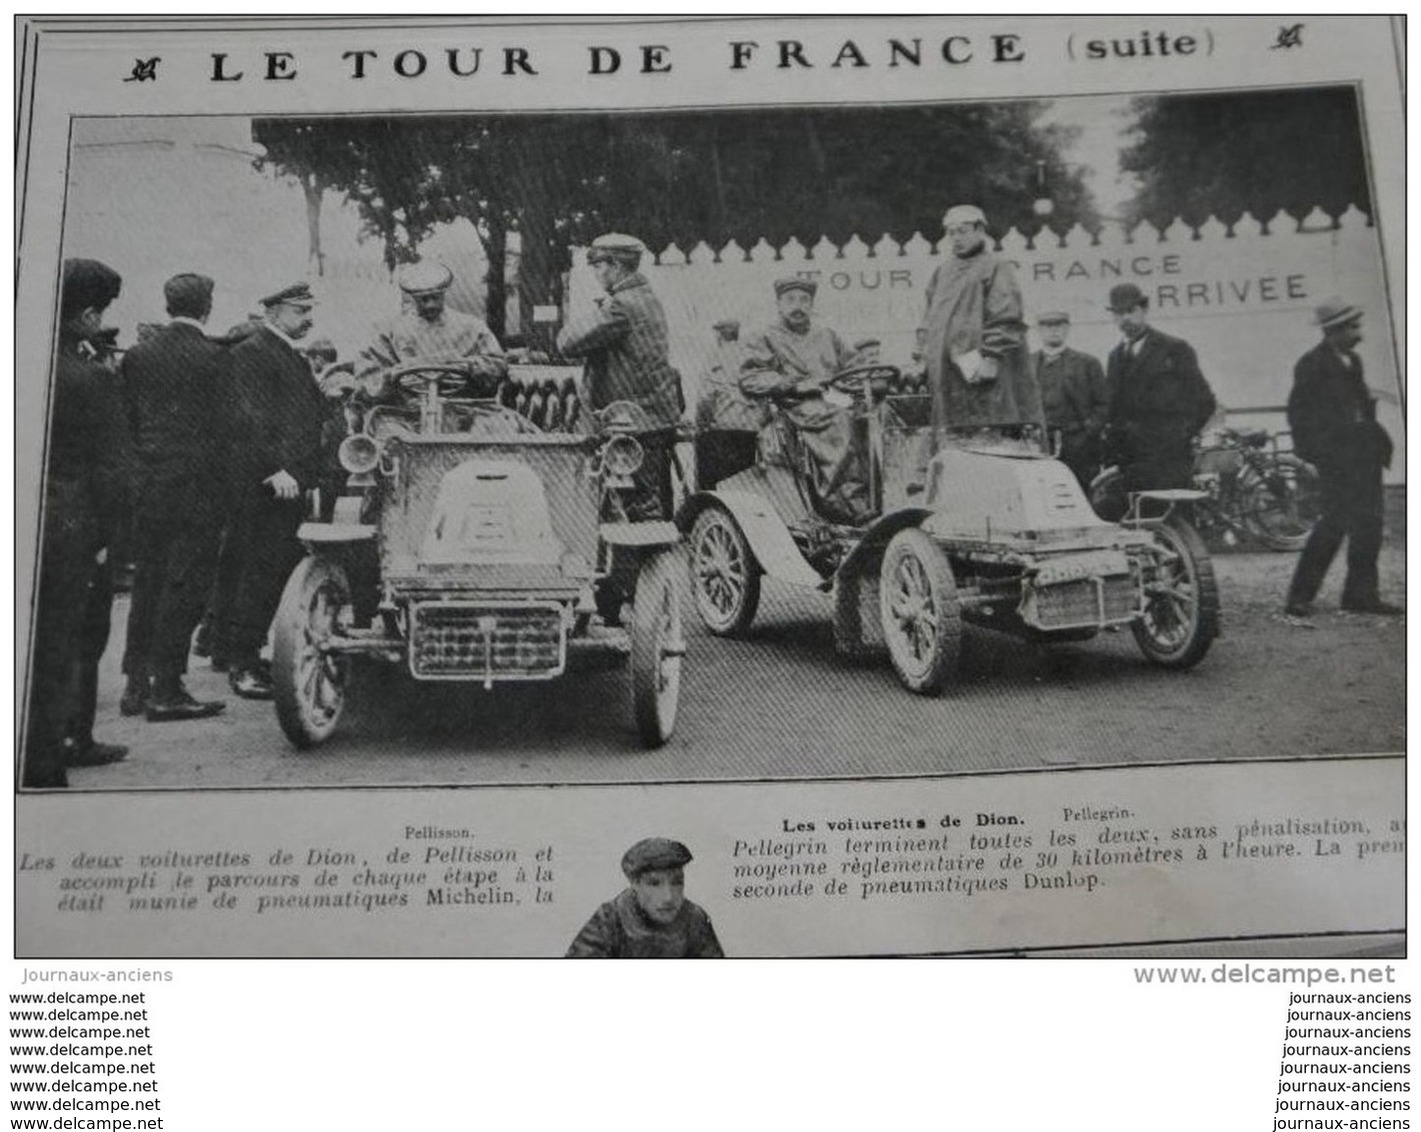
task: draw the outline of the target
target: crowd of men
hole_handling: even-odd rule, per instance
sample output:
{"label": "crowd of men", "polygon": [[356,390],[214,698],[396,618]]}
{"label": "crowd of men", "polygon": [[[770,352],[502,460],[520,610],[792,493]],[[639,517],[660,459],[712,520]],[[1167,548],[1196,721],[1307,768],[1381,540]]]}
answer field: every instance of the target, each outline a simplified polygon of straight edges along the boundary
{"label": "crowd of men", "polygon": [[[407,307],[352,360],[338,365],[329,343],[306,344],[316,302],[306,283],[291,284],[260,299],[260,314],[218,338],[206,333],[216,282],[194,272],[173,276],[162,289],[169,323],[152,328],[113,366],[114,334],[101,320],[123,285],[118,272],[95,260],[71,259],[64,266],[55,364],[23,783],[30,787],[64,787],[68,768],[113,763],[128,751],[93,736],[98,666],[109,637],[116,548],[125,544],[134,566],[120,711],[155,723],[212,718],[226,705],[194,698],[183,685],[194,637],[239,698],[271,699],[273,680],[261,654],[286,579],[303,552],[297,534],[311,491],[338,483],[334,441],[349,427],[348,404],[406,397],[390,370],[415,359],[462,360],[472,396],[490,396],[509,365],[498,339],[480,319],[446,306],[452,275],[442,264],[416,263],[399,277]],[[936,429],[959,433],[987,430],[1055,452],[1086,488],[1105,463],[1120,466],[1126,492],[1191,486],[1194,443],[1217,406],[1190,344],[1150,326],[1148,297],[1131,282],[1113,286],[1106,303],[1122,335],[1105,364],[1068,346],[1069,315],[1058,310],[1036,316],[1041,349],[1028,352],[1023,299],[1011,264],[994,250],[981,209],[956,205],[945,215],[946,253],[931,279],[917,341]],[[865,461],[846,406],[825,394],[835,374],[879,359],[877,338],[846,339],[814,318],[815,283],[793,275],[774,283],[775,318],[743,337],[734,321],[715,324],[715,355],[696,414],[699,427],[737,441],[710,480],[749,463],[770,401],[777,402],[813,465],[816,497],[826,520],[858,524],[871,516]],[[1356,355],[1363,311],[1337,300],[1316,308],[1322,342],[1298,363],[1288,412],[1298,454],[1319,468],[1324,512],[1300,558],[1285,609],[1305,618],[1344,537],[1349,544],[1342,607],[1364,613],[1399,614],[1378,592],[1377,563],[1382,527],[1382,470],[1392,454]],[[630,400],[644,413],[643,460],[627,510],[630,518],[670,518],[675,441],[686,406],[679,373],[670,362],[666,313],[640,268],[645,247],[633,237],[613,233],[593,241],[587,259],[603,292],[588,313],[561,328],[557,349],[584,364],[582,397],[594,412]],[[613,585],[602,615],[615,621],[620,605]]]}

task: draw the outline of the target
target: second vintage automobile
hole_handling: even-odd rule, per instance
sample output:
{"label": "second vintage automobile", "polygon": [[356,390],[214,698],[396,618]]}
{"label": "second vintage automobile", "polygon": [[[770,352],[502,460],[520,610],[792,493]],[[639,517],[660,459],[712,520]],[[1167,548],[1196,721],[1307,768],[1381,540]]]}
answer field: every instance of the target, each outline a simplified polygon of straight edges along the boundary
{"label": "second vintage automobile", "polygon": [[498,401],[496,388],[466,393],[475,378],[464,363],[421,361],[389,371],[394,384],[405,391],[404,404],[369,406],[339,452],[348,483],[328,519],[304,523],[298,534],[309,550],[286,584],[273,629],[273,672],[279,723],[294,746],[305,749],[329,739],[342,716],[353,657],[374,658],[402,666],[415,681],[457,681],[486,690],[501,682],[547,680],[564,675],[571,648],[584,646],[625,653],[634,728],[645,746],[664,744],[675,728],[684,653],[680,598],[683,587],[678,528],[670,521],[629,521],[621,503],[643,454],[635,434],[646,426],[638,406],[617,401],[588,420],[589,430],[549,431]]}
{"label": "second vintage automobile", "polygon": [[1219,632],[1219,596],[1209,553],[1184,516],[1204,493],[1180,490],[1139,493],[1120,524],[1098,518],[1070,470],[1033,444],[1002,429],[975,429],[959,434],[930,428],[928,396],[877,396],[896,382],[896,368],[876,365],[842,372],[827,384],[850,404],[858,442],[865,452],[875,517],[859,527],[830,522],[820,514],[812,470],[789,423],[773,403],[753,465],[690,497],[677,518],[689,535],[690,574],[696,609],[712,634],[744,634],[757,613],[762,574],[833,593],[835,650],[852,658],[887,652],[902,684],[916,693],[937,694],[950,683],[956,670],[964,621],[1045,643],[1086,640],[1107,626],[1129,627],[1147,660],[1180,670],[1198,664]]}

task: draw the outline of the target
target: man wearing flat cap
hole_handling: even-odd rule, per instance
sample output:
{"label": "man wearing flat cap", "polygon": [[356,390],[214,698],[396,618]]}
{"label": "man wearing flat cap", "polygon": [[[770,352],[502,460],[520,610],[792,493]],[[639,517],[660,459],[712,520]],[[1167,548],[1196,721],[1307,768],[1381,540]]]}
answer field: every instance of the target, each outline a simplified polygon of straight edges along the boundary
{"label": "man wearing flat cap", "polygon": [[724,958],[708,914],[684,897],[684,866],[692,860],[691,852],[679,841],[658,837],[641,840],[628,849],[620,865],[630,885],[614,899],[602,905],[574,939],[566,955],[570,958]]}
{"label": "man wearing flat cap", "polygon": [[1354,347],[1362,340],[1363,310],[1337,298],[1318,305],[1313,320],[1323,339],[1296,363],[1287,414],[1297,456],[1318,468],[1322,498],[1322,514],[1301,552],[1286,600],[1287,614],[1306,617],[1344,537],[1348,543],[1346,574],[1340,603],[1344,611],[1397,616],[1404,610],[1381,599],[1377,566],[1383,531],[1383,469],[1391,464],[1392,441],[1376,420],[1375,401],[1364,381],[1362,362]]}
{"label": "man wearing flat cap", "polygon": [[721,319],[712,325],[714,339],[697,406],[697,486],[702,489],[710,488],[721,480],[751,465],[754,460],[758,432],[766,417],[763,405],[749,400],[740,389],[739,381],[743,352],[740,342],[740,322],[733,319]]}
{"label": "man wearing flat cap", "polygon": [[416,360],[468,361],[475,384],[469,395],[489,396],[508,371],[508,364],[500,343],[482,319],[447,307],[447,293],[453,282],[452,272],[444,265],[430,260],[407,266],[400,272],[399,285],[410,307],[377,335],[374,341],[362,351],[361,361],[356,368],[368,392],[380,399],[399,394],[381,381],[384,370]]}
{"label": "man wearing flat cap", "polygon": [[68,768],[104,765],[125,757],[127,748],[94,740],[92,734],[97,688],[97,665],[106,645],[113,588],[108,557],[126,507],[125,496],[131,473],[131,453],[117,381],[92,355],[86,342],[101,329],[102,313],[120,293],[121,276],[95,259],[69,259],[63,264],[58,339],[53,376],[47,464],[44,487],[26,738],[22,785],[36,789],[68,786]]}
{"label": "man wearing flat cap", "polygon": [[853,365],[854,353],[837,332],[812,320],[817,284],[798,275],[778,279],[774,285],[779,321],[758,331],[747,340],[740,381],[741,390],[753,398],[776,398],[815,467],[815,488],[823,518],[854,525],[868,518],[872,509],[860,455],[854,450],[851,415],[847,408],[829,403],[823,393],[829,378]]}
{"label": "man wearing flat cap", "polygon": [[1103,436],[1109,409],[1109,389],[1102,366],[1096,358],[1066,345],[1070,327],[1069,315],[1063,311],[1046,311],[1038,316],[1037,325],[1042,349],[1032,354],[1030,365],[1041,392],[1046,425],[1052,449],[1087,491],[1101,464]]}
{"label": "man wearing flat cap", "polygon": [[324,399],[299,344],[311,329],[314,298],[305,283],[297,283],[262,298],[262,326],[229,349],[227,363],[232,441],[232,505],[236,512],[233,529],[240,532],[245,545],[226,626],[220,634],[229,665],[229,684],[238,697],[269,700],[273,695],[269,669],[259,658],[285,582],[304,552],[296,534],[305,513],[304,492],[319,484],[325,463],[321,437],[326,416]]}
{"label": "man wearing flat cap", "polygon": [[1107,380],[1112,395],[1107,431],[1107,458],[1120,466],[1123,492],[1191,487],[1194,458],[1193,444],[1215,411],[1216,400],[1199,367],[1194,349],[1181,339],[1160,332],[1148,323],[1148,299],[1135,283],[1121,283],[1110,289],[1108,306],[1123,337],[1108,357]]}
{"label": "man wearing flat cap", "polygon": [[667,321],[663,307],[639,269],[645,246],[634,237],[612,233],[595,238],[587,253],[587,260],[605,294],[597,298],[590,314],[570,320],[558,333],[557,347],[565,357],[585,360],[583,401],[598,412],[616,401],[629,401],[640,407],[650,420],[648,430],[639,435],[645,459],[633,477],[635,489],[627,503],[628,516],[634,519],[668,519],[673,508],[670,471],[676,428],[686,405],[679,373],[669,361]]}
{"label": "man wearing flat cap", "polygon": [[123,666],[128,681],[119,706],[124,715],[145,714],[151,722],[204,718],[222,711],[222,703],[195,701],[182,686],[191,638],[203,612],[215,571],[221,527],[221,481],[225,474],[225,435],[218,407],[223,393],[224,348],[204,333],[212,305],[213,279],[197,274],[179,274],[164,283],[165,306],[171,321],[136,344],[125,356],[121,368],[124,399],[135,448],[134,551],[135,571]]}
{"label": "man wearing flat cap", "polygon": [[1022,298],[1013,267],[992,249],[983,212],[974,205],[958,205],[948,209],[943,222],[949,250],[929,281],[923,325],[928,334],[924,348],[934,427],[955,429],[993,427],[1019,432],[1026,426],[1042,427],[1041,397],[1028,363]]}

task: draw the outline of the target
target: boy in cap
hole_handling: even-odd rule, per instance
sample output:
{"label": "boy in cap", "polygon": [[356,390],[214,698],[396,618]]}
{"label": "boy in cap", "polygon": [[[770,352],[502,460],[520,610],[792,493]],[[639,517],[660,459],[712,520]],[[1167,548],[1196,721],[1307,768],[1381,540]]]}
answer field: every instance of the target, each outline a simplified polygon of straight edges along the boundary
{"label": "boy in cap", "polygon": [[118,387],[113,375],[94,359],[85,344],[102,329],[101,315],[120,293],[121,277],[112,268],[94,259],[68,259],[62,267],[59,337],[54,365],[48,459],[44,489],[37,599],[35,606],[28,715],[22,784],[36,789],[68,786],[67,768],[104,765],[125,757],[128,748],[94,741],[90,729],[94,716],[98,663],[107,642],[112,583],[108,558],[125,506],[125,490],[131,474],[131,454]]}
{"label": "boy in cap", "polygon": [[1297,455],[1318,467],[1322,493],[1322,515],[1301,552],[1287,597],[1286,613],[1305,618],[1344,537],[1348,544],[1346,574],[1341,602],[1344,611],[1397,616],[1404,610],[1380,599],[1377,563],[1383,531],[1383,468],[1391,464],[1392,440],[1376,421],[1375,402],[1365,384],[1362,363],[1354,348],[1362,339],[1363,310],[1336,298],[1317,306],[1313,322],[1322,332],[1323,340],[1300,359],[1294,370],[1294,386],[1288,402],[1288,418]]}
{"label": "boy in cap", "polygon": [[411,306],[362,351],[358,373],[368,392],[377,397],[390,397],[395,391],[375,382],[385,369],[416,360],[467,360],[479,387],[468,391],[468,395],[489,396],[508,371],[507,359],[495,335],[480,318],[447,307],[447,293],[453,282],[453,274],[447,266],[430,260],[407,266],[400,272],[399,285]]}
{"label": "boy in cap", "polygon": [[748,338],[740,379],[740,389],[751,397],[783,399],[781,411],[795,429],[801,446],[813,461],[820,509],[826,519],[852,524],[864,522],[872,512],[864,470],[852,443],[852,421],[847,409],[829,403],[822,394],[830,378],[853,365],[854,353],[835,330],[813,322],[813,307],[818,284],[799,275],[781,278],[774,283],[779,320]]}
{"label": "boy in cap", "polygon": [[1037,324],[1042,346],[1031,358],[1031,367],[1041,392],[1045,421],[1053,450],[1087,491],[1100,467],[1103,436],[1109,408],[1109,390],[1102,367],[1096,358],[1066,346],[1070,325],[1069,315],[1063,311],[1048,311],[1038,315]]}
{"label": "boy in cap", "polygon": [[943,223],[950,250],[929,280],[923,326],[928,333],[924,349],[934,428],[1003,428],[1020,433],[1024,426],[1042,427],[1041,395],[1027,363],[1022,298],[1012,265],[990,248],[984,212],[974,205],[955,205],[946,212]]}
{"label": "boy in cap", "polygon": [[1193,443],[1215,411],[1216,401],[1199,367],[1194,349],[1184,340],[1162,333],[1148,324],[1148,299],[1134,283],[1121,283],[1110,289],[1108,306],[1123,337],[1108,357],[1107,379],[1112,396],[1108,425],[1109,458],[1120,465],[1124,493],[1155,489],[1189,488],[1192,483],[1194,457]]}
{"label": "boy in cap", "polygon": [[620,866],[630,885],[614,899],[602,905],[574,939],[566,955],[570,958],[723,958],[723,953],[707,913],[684,897],[684,866],[692,860],[691,852],[680,842],[660,837],[641,840],[626,851]]}
{"label": "boy in cap", "polygon": [[699,431],[696,444],[698,488],[713,488],[719,481],[748,467],[754,462],[758,431],[766,419],[763,406],[749,401],[738,386],[743,352],[739,342],[740,322],[733,319],[721,319],[713,324],[714,344],[709,366],[703,380],[696,421]]}

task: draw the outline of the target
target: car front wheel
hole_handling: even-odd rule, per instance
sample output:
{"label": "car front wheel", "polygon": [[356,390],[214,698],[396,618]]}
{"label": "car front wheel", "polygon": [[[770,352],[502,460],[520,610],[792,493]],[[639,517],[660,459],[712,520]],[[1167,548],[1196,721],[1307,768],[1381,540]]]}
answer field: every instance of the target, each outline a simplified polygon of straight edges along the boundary
{"label": "car front wheel", "polygon": [[674,731],[679,700],[682,664],[685,648],[681,608],[680,565],[674,551],[659,551],[647,557],[637,574],[630,637],[630,679],[634,720],[643,745],[650,748],[664,744]]}
{"label": "car front wheel", "polygon": [[882,627],[892,661],[901,683],[916,694],[937,695],[956,673],[961,641],[961,616],[952,566],[944,553],[923,530],[911,528],[896,533],[886,546],[880,573],[880,610]]}
{"label": "car front wheel", "polygon": [[350,593],[346,573],[340,565],[320,557],[308,556],[295,568],[283,592],[273,626],[273,678],[275,705],[281,727],[295,747],[305,750],[326,740],[334,731],[344,710],[348,677],[348,658],[326,648],[331,638],[342,634],[345,619],[349,614]]}

